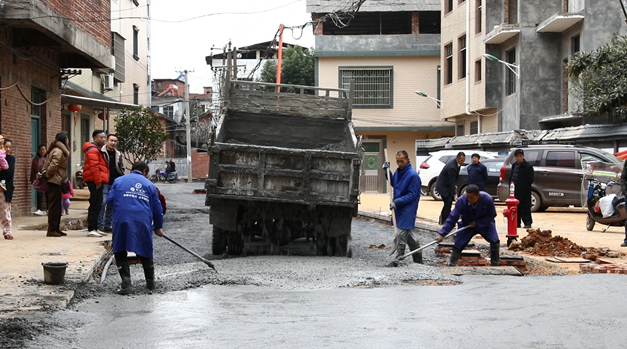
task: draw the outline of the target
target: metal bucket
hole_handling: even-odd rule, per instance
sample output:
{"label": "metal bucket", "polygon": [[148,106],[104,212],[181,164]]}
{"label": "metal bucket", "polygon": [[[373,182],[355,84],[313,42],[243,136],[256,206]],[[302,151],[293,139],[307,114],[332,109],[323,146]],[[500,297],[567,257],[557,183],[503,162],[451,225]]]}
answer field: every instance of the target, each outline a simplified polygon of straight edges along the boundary
{"label": "metal bucket", "polygon": [[68,263],[42,263],[44,271],[44,283],[53,285],[64,284],[65,273]]}

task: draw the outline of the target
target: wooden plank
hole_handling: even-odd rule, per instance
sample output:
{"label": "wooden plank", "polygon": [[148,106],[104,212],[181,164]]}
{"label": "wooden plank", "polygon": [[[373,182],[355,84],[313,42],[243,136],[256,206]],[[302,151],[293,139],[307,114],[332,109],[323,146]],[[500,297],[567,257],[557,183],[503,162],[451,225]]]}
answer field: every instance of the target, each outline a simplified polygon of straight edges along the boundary
{"label": "wooden plank", "polygon": [[582,258],[574,257],[576,258],[566,257],[555,257],[555,259],[556,259],[563,263],[586,263],[590,262],[590,260]]}
{"label": "wooden plank", "polygon": [[545,258],[545,260],[553,263],[561,263],[563,262],[555,258],[546,257],[548,258]]}

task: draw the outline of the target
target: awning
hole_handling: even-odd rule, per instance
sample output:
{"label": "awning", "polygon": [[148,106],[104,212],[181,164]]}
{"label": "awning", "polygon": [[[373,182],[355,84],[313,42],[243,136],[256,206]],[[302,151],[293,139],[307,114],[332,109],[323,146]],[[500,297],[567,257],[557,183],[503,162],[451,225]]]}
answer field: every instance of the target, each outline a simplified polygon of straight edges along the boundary
{"label": "awning", "polygon": [[548,19],[538,25],[537,32],[542,33],[546,33],[551,32],[556,33],[560,33],[564,31],[572,26],[577,23],[584,20],[584,16],[580,13],[556,13]]}
{"label": "awning", "polygon": [[519,34],[520,33],[520,29],[517,25],[515,26],[502,24],[487,34],[483,44],[500,44]]}
{"label": "awning", "polygon": [[563,115],[557,115],[544,118],[539,120],[539,123],[556,122],[565,121],[569,121],[583,119],[583,115],[579,114],[565,114]]}
{"label": "awning", "polygon": [[94,98],[82,97],[71,95],[61,94],[61,100],[62,104],[79,104],[85,106],[89,106],[102,108],[115,109],[121,109],[129,107],[138,107],[138,105],[119,102]]}

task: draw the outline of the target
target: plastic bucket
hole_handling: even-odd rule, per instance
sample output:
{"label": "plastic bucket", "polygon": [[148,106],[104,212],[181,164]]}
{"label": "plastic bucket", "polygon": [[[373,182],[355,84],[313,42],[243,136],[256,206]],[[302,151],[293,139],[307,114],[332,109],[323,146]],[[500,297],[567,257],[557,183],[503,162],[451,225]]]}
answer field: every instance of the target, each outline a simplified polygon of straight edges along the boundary
{"label": "plastic bucket", "polygon": [[65,274],[68,263],[42,263],[44,271],[44,283],[49,284],[56,285],[64,283]]}

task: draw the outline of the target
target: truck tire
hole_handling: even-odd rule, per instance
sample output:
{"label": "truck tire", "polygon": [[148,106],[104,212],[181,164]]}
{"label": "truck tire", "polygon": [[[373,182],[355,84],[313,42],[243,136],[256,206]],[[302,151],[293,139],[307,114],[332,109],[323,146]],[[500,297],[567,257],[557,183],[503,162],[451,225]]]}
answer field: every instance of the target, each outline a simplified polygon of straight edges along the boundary
{"label": "truck tire", "polygon": [[243,251],[244,246],[242,237],[240,233],[235,231],[229,231],[224,235],[226,235],[227,247],[227,251],[229,255],[241,255]]}
{"label": "truck tire", "polygon": [[212,254],[215,255],[221,255],[225,253],[226,251],[227,246],[226,241],[226,236],[223,230],[215,226],[213,226],[212,239]]}

